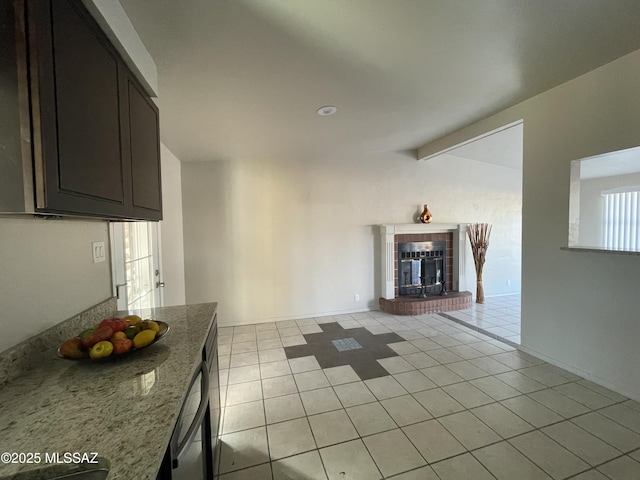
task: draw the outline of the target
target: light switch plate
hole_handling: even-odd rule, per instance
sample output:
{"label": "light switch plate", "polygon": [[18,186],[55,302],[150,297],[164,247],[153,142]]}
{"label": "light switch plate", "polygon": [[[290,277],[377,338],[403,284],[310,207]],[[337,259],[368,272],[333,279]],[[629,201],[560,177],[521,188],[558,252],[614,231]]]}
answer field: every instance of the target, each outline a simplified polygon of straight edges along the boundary
{"label": "light switch plate", "polygon": [[106,259],[105,242],[92,242],[93,259],[93,263],[105,262]]}

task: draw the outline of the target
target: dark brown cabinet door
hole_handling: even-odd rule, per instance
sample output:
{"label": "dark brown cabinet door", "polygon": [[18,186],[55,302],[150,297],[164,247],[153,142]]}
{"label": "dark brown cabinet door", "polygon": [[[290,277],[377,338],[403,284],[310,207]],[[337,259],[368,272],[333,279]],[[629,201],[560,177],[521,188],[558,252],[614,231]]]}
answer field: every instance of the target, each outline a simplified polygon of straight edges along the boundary
{"label": "dark brown cabinet door", "polygon": [[74,214],[126,219],[158,220],[162,217],[158,115],[158,109],[135,79],[103,32],[79,0],[26,0],[28,32],[33,153],[36,200],[36,211],[44,213]]}
{"label": "dark brown cabinet door", "polygon": [[122,145],[120,121],[121,117],[119,98],[119,71],[121,67],[117,54],[94,22],[78,4],[69,0],[56,0],[51,2],[35,1],[29,3],[29,14],[35,21],[30,24],[36,56],[32,54],[38,74],[35,105],[39,105],[39,120],[41,140],[41,156],[36,152],[36,163],[41,169],[43,182],[38,187],[37,207],[46,211],[73,212],[100,215],[122,215],[126,201],[123,183],[124,166],[121,151]]}
{"label": "dark brown cabinet door", "polygon": [[128,118],[124,124],[128,124],[128,134],[129,154],[131,169],[131,182],[132,216],[153,219],[161,219],[162,206],[161,199],[161,193],[158,108],[131,76],[127,76],[126,85]]}

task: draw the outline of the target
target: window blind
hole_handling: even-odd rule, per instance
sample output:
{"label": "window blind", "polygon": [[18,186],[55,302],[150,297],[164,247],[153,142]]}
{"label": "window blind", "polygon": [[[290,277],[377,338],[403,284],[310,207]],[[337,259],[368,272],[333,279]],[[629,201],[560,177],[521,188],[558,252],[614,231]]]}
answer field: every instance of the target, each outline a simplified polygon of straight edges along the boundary
{"label": "window blind", "polygon": [[603,193],[604,201],[604,215],[603,244],[605,248],[619,250],[640,250],[640,191],[627,191],[616,193]]}

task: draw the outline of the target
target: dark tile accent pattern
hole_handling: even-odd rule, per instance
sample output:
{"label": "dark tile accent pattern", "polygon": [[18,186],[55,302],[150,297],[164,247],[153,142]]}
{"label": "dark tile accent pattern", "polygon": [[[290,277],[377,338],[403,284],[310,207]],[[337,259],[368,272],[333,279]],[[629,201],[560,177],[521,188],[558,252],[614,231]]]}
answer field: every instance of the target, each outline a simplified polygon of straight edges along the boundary
{"label": "dark tile accent pattern", "polygon": [[[375,335],[368,331],[364,327],[345,329],[338,323],[327,323],[319,325],[323,332],[303,335],[308,344],[303,345],[284,347],[285,352],[288,359],[296,358],[314,355],[322,369],[346,365],[350,365],[362,380],[386,376],[390,374],[375,360],[379,359],[397,356],[396,352],[386,344],[406,341],[395,333],[387,333]],[[332,340],[352,339],[363,348],[344,351],[338,351]]]}

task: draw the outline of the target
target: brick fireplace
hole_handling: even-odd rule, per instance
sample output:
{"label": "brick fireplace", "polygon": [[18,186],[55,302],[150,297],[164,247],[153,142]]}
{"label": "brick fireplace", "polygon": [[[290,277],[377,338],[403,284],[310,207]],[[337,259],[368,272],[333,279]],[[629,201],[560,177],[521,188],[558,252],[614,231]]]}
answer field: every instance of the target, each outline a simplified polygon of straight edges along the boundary
{"label": "brick fireplace", "polygon": [[[381,245],[380,257],[381,281],[380,309],[386,312],[399,315],[416,315],[441,311],[447,311],[463,309],[471,306],[471,293],[466,291],[465,257],[467,253],[466,244],[466,224],[396,224],[396,225],[380,225]],[[405,244],[409,242],[426,242],[439,245],[446,245],[446,249],[443,253],[445,282],[447,295],[439,295],[440,289],[423,289],[419,291],[429,290],[425,299],[419,295],[401,295],[398,278],[399,272],[399,244]]]}

